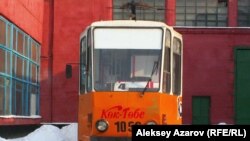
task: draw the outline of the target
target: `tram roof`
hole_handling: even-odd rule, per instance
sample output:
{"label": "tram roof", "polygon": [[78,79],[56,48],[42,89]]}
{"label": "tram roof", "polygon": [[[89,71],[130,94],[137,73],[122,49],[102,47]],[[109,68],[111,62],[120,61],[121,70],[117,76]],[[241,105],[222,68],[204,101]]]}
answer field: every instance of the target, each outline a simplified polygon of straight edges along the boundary
{"label": "tram roof", "polygon": [[136,20],[109,20],[105,21],[98,21],[94,22],[89,26],[81,33],[80,38],[82,38],[85,33],[86,35],[87,30],[85,30],[91,27],[158,27],[162,28],[166,27],[167,28],[173,32],[179,37],[182,35],[180,34],[173,29],[173,27],[169,26],[163,22],[153,21]]}
{"label": "tram roof", "polygon": [[164,23],[163,22],[151,21],[134,20],[111,20],[109,21],[98,21],[91,24],[91,26],[99,26],[116,27],[126,27],[130,26],[139,27],[165,27],[172,28],[168,26]]}

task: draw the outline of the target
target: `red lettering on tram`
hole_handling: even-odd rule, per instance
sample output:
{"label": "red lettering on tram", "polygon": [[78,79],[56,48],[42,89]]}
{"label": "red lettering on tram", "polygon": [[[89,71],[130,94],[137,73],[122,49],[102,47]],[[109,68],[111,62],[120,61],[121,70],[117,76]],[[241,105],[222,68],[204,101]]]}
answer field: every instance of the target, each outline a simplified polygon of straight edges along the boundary
{"label": "red lettering on tram", "polygon": [[140,119],[144,117],[145,113],[146,112],[142,111],[138,108],[136,109],[132,109],[128,107],[126,108],[124,108],[120,105],[116,106],[114,106],[110,108],[106,109],[103,109],[101,114],[101,118],[110,119],[126,118],[135,119]]}

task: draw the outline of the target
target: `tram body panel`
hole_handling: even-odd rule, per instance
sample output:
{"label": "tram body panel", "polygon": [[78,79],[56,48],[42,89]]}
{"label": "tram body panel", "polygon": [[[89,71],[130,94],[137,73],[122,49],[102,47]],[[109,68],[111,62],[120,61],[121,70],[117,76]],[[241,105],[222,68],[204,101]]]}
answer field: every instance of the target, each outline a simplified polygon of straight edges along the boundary
{"label": "tram body panel", "polygon": [[[93,136],[104,136],[111,137],[109,136],[120,137],[130,137],[131,135],[132,125],[137,124],[141,124],[145,125],[149,122],[154,122],[157,124],[181,124],[181,120],[178,116],[177,103],[177,96],[174,96],[166,94],[160,94],[155,92],[142,94],[141,92],[96,92],[80,96],[81,105],[78,106],[86,108],[79,108],[79,125],[86,125],[79,127],[79,133],[86,135]],[[106,132],[100,132],[96,130],[95,123],[99,120],[106,120],[109,126]]]}

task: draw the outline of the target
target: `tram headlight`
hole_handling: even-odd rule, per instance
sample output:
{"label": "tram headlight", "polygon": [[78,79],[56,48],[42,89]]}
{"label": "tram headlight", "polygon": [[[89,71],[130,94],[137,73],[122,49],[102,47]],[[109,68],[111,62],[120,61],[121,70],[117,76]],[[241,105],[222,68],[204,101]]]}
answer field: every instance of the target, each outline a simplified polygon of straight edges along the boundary
{"label": "tram headlight", "polygon": [[107,121],[102,119],[100,121],[99,119],[96,123],[96,129],[100,132],[104,132],[108,129],[108,125],[109,126]]}
{"label": "tram headlight", "polygon": [[156,122],[154,121],[150,121],[145,124],[147,125],[156,125]]}

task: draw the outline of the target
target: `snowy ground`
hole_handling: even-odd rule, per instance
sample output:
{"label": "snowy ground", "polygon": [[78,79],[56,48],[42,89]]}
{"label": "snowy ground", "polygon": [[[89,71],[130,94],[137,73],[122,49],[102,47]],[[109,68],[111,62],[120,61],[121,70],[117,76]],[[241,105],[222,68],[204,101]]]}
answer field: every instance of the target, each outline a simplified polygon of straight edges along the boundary
{"label": "snowy ground", "polygon": [[71,124],[62,128],[61,129],[55,126],[51,125],[43,125],[39,128],[37,129],[33,132],[24,137],[20,138],[12,139],[7,139],[9,140],[0,137],[0,141],[77,141],[77,124],[75,123],[73,123]]}

